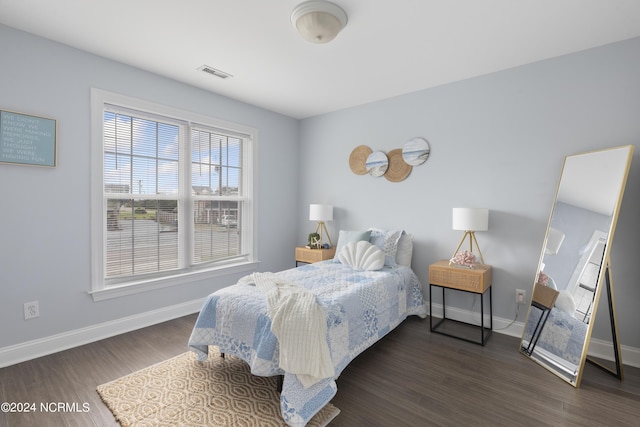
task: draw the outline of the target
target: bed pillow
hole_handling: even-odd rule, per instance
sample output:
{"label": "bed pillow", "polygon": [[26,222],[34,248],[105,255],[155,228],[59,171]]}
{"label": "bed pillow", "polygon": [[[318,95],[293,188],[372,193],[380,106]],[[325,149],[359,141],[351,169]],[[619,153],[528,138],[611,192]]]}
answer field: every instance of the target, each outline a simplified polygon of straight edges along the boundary
{"label": "bed pillow", "polygon": [[342,264],[348,265],[357,270],[379,270],[384,266],[385,258],[385,254],[378,247],[367,241],[354,241],[346,244],[342,249],[339,255],[339,259]]}
{"label": "bed pillow", "polygon": [[401,236],[398,242],[396,256],[396,264],[409,267],[411,266],[413,246],[413,242],[414,234],[407,234],[406,232],[402,232]]}
{"label": "bed pillow", "polygon": [[576,309],[576,305],[574,300],[572,296],[568,291],[563,290],[559,292],[559,293],[555,303],[555,307],[567,313],[571,316],[575,316]]}
{"label": "bed pillow", "polygon": [[371,230],[361,231],[352,231],[340,230],[339,235],[338,242],[336,246],[336,251],[334,257],[334,261],[340,261],[339,258],[342,249],[347,243],[357,241],[370,241]]}
{"label": "bed pillow", "polygon": [[397,266],[396,257],[398,243],[403,231],[401,230],[390,231],[372,228],[370,229],[371,233],[370,242],[382,250],[385,254],[385,265],[393,267]]}

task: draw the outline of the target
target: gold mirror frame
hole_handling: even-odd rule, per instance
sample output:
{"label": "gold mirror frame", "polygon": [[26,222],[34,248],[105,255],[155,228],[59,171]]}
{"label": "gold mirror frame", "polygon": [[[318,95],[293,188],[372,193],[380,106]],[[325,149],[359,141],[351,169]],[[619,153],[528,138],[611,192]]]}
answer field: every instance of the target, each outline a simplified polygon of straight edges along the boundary
{"label": "gold mirror frame", "polygon": [[[574,386],[579,388],[585,363],[592,362],[621,379],[623,375],[611,276],[610,250],[635,146],[629,145],[573,155],[565,157],[561,174],[550,216],[534,282],[532,296],[520,344],[520,352]],[[587,358],[587,353],[603,285],[607,290],[615,364],[614,370]]]}

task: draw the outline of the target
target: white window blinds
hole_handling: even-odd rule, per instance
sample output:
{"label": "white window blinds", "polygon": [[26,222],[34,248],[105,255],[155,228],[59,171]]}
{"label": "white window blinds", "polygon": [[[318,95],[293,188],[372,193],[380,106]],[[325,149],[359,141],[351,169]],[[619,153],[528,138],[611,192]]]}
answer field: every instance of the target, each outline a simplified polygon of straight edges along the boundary
{"label": "white window blinds", "polygon": [[179,268],[178,210],[179,184],[179,133],[181,128],[177,125],[109,111],[104,112],[104,188],[106,211],[107,236],[105,278],[125,277],[172,270]]}
{"label": "white window blinds", "polygon": [[[133,278],[191,269],[217,262],[247,257],[243,247],[243,207],[247,198],[242,179],[245,175],[244,150],[249,138],[180,120],[161,117],[148,113],[107,105],[104,112],[103,125],[103,181],[105,238],[104,275],[107,284],[118,284]],[[185,155],[180,153],[190,153],[190,159]]]}
{"label": "white window blinds", "polygon": [[243,171],[242,166],[243,139],[203,129],[193,129],[191,133],[191,177],[193,197],[194,227],[194,264],[205,263],[211,260],[232,258],[243,255],[242,238],[243,229],[242,225],[244,193],[242,182]]}

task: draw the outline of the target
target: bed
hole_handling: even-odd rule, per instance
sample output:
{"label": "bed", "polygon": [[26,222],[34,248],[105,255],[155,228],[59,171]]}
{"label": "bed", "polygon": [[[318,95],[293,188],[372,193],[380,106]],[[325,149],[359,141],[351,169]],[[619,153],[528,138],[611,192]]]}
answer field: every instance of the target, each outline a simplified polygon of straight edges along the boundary
{"label": "bed", "polygon": [[[427,312],[418,278],[409,266],[410,261],[402,247],[413,237],[403,232],[387,232],[383,230],[370,230],[349,241],[341,231],[335,259],[307,265],[276,273],[255,273],[242,279],[234,285],[222,289],[208,296],[198,317],[188,344],[201,360],[208,358],[209,346],[217,346],[222,353],[239,357],[249,364],[252,374],[260,376],[283,376],[280,402],[282,416],[286,424],[294,427],[303,426],[334,397],[337,391],[335,380],[353,359],[396,327],[408,316],[413,315],[426,318]],[[314,342],[306,335],[304,345],[292,345],[291,336],[284,333],[288,325],[300,325],[299,321],[283,322],[279,315],[291,299],[277,309],[273,307],[273,296],[281,289],[298,291],[307,296],[311,295],[322,321],[314,326],[312,335],[322,336]],[[318,375],[288,369],[292,353],[299,359],[305,359],[299,355],[310,347],[321,360],[313,362],[313,366],[326,368]],[[290,287],[279,288],[282,283]],[[307,317],[317,320],[314,314]],[[327,357],[330,370],[327,374]]]}

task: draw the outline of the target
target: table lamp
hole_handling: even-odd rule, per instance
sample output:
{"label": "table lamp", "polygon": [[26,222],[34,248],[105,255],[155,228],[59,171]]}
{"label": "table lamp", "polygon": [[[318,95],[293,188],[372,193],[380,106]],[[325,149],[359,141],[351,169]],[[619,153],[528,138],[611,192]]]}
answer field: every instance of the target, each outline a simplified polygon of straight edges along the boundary
{"label": "table lamp", "polygon": [[462,245],[467,237],[469,238],[470,252],[473,252],[473,247],[474,241],[477,248],[482,264],[484,264],[484,260],[475,235],[475,231],[488,231],[488,209],[480,208],[453,208],[452,227],[453,230],[461,230],[465,232],[453,255],[452,260],[456,256]]}
{"label": "table lamp", "polygon": [[333,245],[325,224],[325,221],[329,221],[333,220],[333,205],[310,204],[309,213],[309,220],[318,222],[315,232],[320,235],[320,247],[324,246],[323,245],[323,230],[328,239],[331,246]]}
{"label": "table lamp", "polygon": [[545,249],[545,254],[553,255],[557,254],[565,238],[565,234],[559,230],[552,227],[549,227]]}

